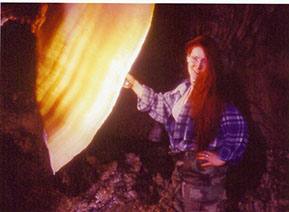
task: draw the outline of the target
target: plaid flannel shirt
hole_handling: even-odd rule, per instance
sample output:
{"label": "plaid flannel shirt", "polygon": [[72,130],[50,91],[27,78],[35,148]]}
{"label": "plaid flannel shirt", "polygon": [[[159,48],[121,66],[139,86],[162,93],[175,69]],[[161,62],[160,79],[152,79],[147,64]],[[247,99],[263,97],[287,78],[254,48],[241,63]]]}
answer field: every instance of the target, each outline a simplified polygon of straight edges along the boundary
{"label": "plaid flannel shirt", "polygon": [[[188,101],[181,110],[178,117],[175,119],[172,114],[172,110],[175,104],[185,93],[191,86],[190,80],[186,80],[173,90],[165,93],[155,93],[153,89],[143,85],[144,90],[142,96],[138,98],[137,107],[139,111],[146,112],[155,120],[165,125],[165,127],[169,135],[171,148],[172,152],[186,151],[195,149],[196,142],[193,125],[193,121],[190,115],[190,105]],[[222,160],[229,162],[229,164],[233,165],[237,163],[242,159],[242,155],[246,147],[248,140],[248,130],[246,122],[240,112],[232,105],[227,105],[225,110],[222,114],[219,131],[217,136],[208,146],[207,150],[216,152],[217,156]]]}

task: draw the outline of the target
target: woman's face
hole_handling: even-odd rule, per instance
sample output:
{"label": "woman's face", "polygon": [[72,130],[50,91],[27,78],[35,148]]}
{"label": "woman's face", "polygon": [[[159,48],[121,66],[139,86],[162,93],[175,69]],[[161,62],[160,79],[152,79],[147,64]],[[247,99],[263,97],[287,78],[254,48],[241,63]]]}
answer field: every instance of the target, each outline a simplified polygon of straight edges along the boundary
{"label": "woman's face", "polygon": [[204,51],[202,47],[197,47],[199,46],[195,47],[194,47],[189,55],[187,55],[188,73],[189,71],[190,77],[191,83],[192,83],[196,80],[197,76],[205,70],[207,66],[207,59]]}

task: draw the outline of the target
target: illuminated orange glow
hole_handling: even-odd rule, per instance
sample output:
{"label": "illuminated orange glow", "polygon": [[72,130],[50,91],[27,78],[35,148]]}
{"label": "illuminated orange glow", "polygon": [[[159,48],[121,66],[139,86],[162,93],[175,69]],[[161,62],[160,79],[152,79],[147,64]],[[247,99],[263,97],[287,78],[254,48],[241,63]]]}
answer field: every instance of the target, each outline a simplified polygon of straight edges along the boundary
{"label": "illuminated orange glow", "polygon": [[[50,154],[52,168],[56,172],[84,149],[86,148],[111,111],[116,101],[126,75],[131,67],[140,50],[149,29],[153,12],[153,5],[147,4],[63,4],[64,14],[58,17],[56,27],[49,33],[39,33],[38,54],[37,99],[47,135],[47,141]],[[46,23],[50,20],[48,16]]]}

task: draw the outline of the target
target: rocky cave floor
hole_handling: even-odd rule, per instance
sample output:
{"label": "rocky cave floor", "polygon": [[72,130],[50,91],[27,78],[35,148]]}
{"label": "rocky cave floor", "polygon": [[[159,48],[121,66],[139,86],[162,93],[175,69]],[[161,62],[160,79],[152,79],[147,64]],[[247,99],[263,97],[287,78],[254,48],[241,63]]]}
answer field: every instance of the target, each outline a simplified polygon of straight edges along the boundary
{"label": "rocky cave floor", "polygon": [[[168,153],[168,143],[164,141],[154,142],[143,139],[138,140],[120,137],[116,135],[104,135],[105,139],[85,150],[59,171],[53,175],[50,166],[47,148],[42,138],[41,120],[36,107],[34,109],[20,112],[1,110],[1,147],[2,153],[1,170],[1,211],[100,211],[174,211],[172,207],[173,188],[170,181],[170,177],[173,170],[173,162]],[[251,165],[247,163],[247,167],[236,167],[228,178],[237,180],[229,184],[229,193],[230,199],[223,204],[224,211],[265,211],[264,208],[273,208],[277,206],[286,212],[288,205],[288,200],[286,194],[274,198],[279,200],[272,204],[269,188],[270,177],[267,172],[258,178],[263,178],[261,186],[256,180],[261,171],[254,168],[248,169]],[[285,173],[280,181],[282,185],[287,186]],[[254,184],[248,191],[248,181]],[[286,163],[281,166],[286,168]]]}

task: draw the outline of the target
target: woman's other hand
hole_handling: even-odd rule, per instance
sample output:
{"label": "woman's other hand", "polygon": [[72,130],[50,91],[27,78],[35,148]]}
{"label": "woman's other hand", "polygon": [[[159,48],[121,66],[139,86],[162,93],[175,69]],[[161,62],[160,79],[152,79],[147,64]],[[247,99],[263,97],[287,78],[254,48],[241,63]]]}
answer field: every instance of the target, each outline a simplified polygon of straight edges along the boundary
{"label": "woman's other hand", "polygon": [[208,161],[200,165],[203,167],[210,166],[221,166],[225,164],[227,162],[225,161],[224,161],[218,158],[216,154],[212,152],[208,151],[204,151],[197,153],[197,159],[199,160],[203,160]]}

